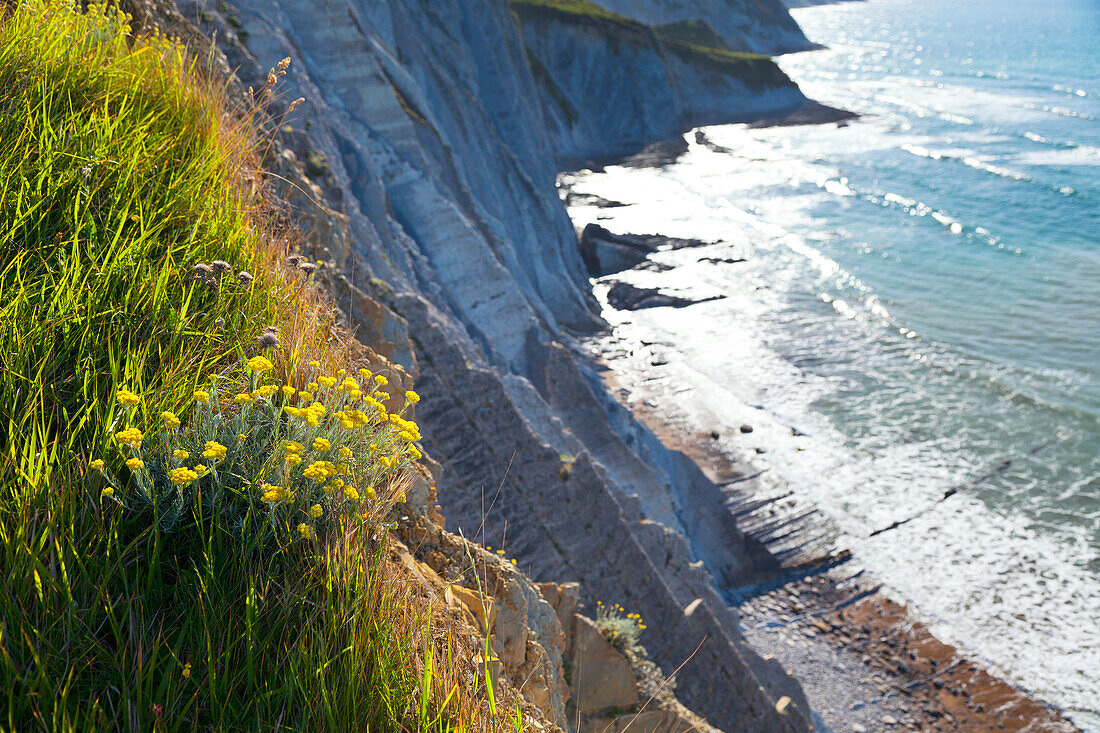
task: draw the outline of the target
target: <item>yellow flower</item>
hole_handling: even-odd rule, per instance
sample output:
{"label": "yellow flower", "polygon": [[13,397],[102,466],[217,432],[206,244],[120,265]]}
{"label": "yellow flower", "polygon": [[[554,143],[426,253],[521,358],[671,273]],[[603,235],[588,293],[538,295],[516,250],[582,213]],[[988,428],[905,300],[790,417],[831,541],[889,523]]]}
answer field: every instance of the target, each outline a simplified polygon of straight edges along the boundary
{"label": "yellow flower", "polygon": [[312,368],[320,368],[321,365],[319,361],[315,360],[313,360],[309,362],[309,366]]}
{"label": "yellow flower", "polygon": [[422,458],[423,454],[413,445],[408,445],[407,452],[413,460],[418,460]]}
{"label": "yellow flower", "polygon": [[285,397],[292,397],[296,392],[296,388],[290,385],[285,385],[280,388]]}
{"label": "yellow flower", "polygon": [[372,487],[368,487],[366,491],[367,497],[369,500],[373,501],[377,499],[377,494],[376,490]]}
{"label": "yellow flower", "polygon": [[191,663],[187,662],[184,666],[181,673],[185,679],[189,679],[191,672]]}
{"label": "yellow flower", "polygon": [[310,516],[314,518],[318,518],[322,516],[323,512],[323,508],[319,504],[315,504],[309,509]]}
{"label": "yellow flower", "polygon": [[260,396],[264,398],[270,398],[276,392],[278,388],[274,385],[266,385],[261,387],[257,390]]}
{"label": "yellow flower", "polygon": [[177,449],[173,451],[173,457],[179,460],[186,460],[190,457],[188,451],[181,449]]}
{"label": "yellow flower", "polygon": [[403,430],[398,433],[398,437],[405,441],[410,443],[415,442],[415,436],[410,432],[406,430]]}
{"label": "yellow flower", "polygon": [[254,401],[254,397],[249,393],[243,393],[235,395],[235,401],[240,404],[245,404],[250,403]]}
{"label": "yellow flower", "polygon": [[288,406],[283,409],[290,417],[296,418],[301,417],[302,410],[295,407]]}
{"label": "yellow flower", "polygon": [[198,478],[198,473],[185,467],[181,467],[169,471],[169,478],[172,483],[178,486],[184,485],[190,483]]}
{"label": "yellow flower", "polygon": [[204,476],[209,472],[209,468],[206,465],[200,464],[194,467],[195,473],[200,477]]}
{"label": "yellow flower", "polygon": [[224,459],[227,453],[227,447],[215,441],[209,441],[204,445],[203,458],[219,460]]}
{"label": "yellow flower", "polygon": [[359,373],[364,380],[367,380],[371,378],[372,374],[369,369],[364,368],[360,368]]}
{"label": "yellow flower", "polygon": [[290,453],[300,453],[305,450],[305,446],[298,442],[294,441],[289,441],[284,444],[284,450]]}
{"label": "yellow flower", "polygon": [[374,377],[374,381],[380,386],[385,386],[389,383],[385,376],[379,374]]}
{"label": "yellow flower", "polygon": [[308,524],[304,523],[300,523],[297,528],[298,531],[301,537],[305,539],[310,539],[312,536],[312,530]]}
{"label": "yellow flower", "polygon": [[101,497],[105,498],[109,498],[114,495],[115,491],[112,487],[109,486],[102,489],[101,493]]}
{"label": "yellow flower", "polygon": [[343,475],[347,475],[351,472],[348,464],[344,462],[335,465],[336,472]]}
{"label": "yellow flower", "polygon": [[130,458],[126,463],[127,467],[134,471],[141,470],[144,466],[143,461],[137,458]]}
{"label": "yellow flower", "polygon": [[332,479],[329,484],[329,488],[334,490],[338,490],[344,487],[345,483],[342,479],[337,477]]}
{"label": "yellow flower", "polygon": [[137,428],[129,427],[115,435],[116,442],[121,445],[139,446],[143,439],[143,434]]}
{"label": "yellow flower", "polygon": [[288,453],[284,459],[287,464],[292,466],[300,464],[302,460],[301,456],[295,453]]}
{"label": "yellow flower", "polygon": [[345,489],[345,497],[351,501],[355,502],[359,501],[360,497],[358,492],[355,487],[350,486]]}
{"label": "yellow flower", "polygon": [[326,414],[326,409],[324,405],[318,402],[314,402],[307,408],[309,412],[314,413],[318,418]]}
{"label": "yellow flower", "polygon": [[342,368],[337,371],[337,376],[343,376],[347,374],[347,370]]}
{"label": "yellow flower", "polygon": [[140,397],[128,390],[124,388],[119,390],[116,396],[118,403],[124,406],[129,407],[136,405],[140,402]]}
{"label": "yellow flower", "polygon": [[89,464],[89,468],[93,470],[97,470],[102,471],[105,465],[104,461],[100,459],[95,459],[97,460],[92,460]]}
{"label": "yellow flower", "polygon": [[348,460],[352,457],[353,453],[351,449],[346,446],[339,447],[338,454],[339,458],[343,460]]}
{"label": "yellow flower", "polygon": [[318,378],[320,385],[326,388],[332,388],[336,383],[336,379],[332,377],[323,376]]}
{"label": "yellow flower", "polygon": [[374,396],[377,400],[382,401],[388,400],[390,397],[389,393],[383,391],[375,392]]}
{"label": "yellow flower", "polygon": [[273,366],[272,362],[263,356],[254,356],[246,362],[248,368],[255,372],[260,373],[272,370]]}
{"label": "yellow flower", "polygon": [[310,391],[316,391],[319,386],[317,382],[309,382],[307,385],[307,390]]}
{"label": "yellow flower", "polygon": [[245,441],[248,437],[246,433],[241,433],[237,436],[240,441]]}
{"label": "yellow flower", "polygon": [[406,400],[410,403],[414,404],[420,401],[420,396],[414,391],[410,390],[405,393]]}
{"label": "yellow flower", "polygon": [[305,419],[306,419],[306,424],[311,427],[318,427],[320,423],[319,418],[315,413],[307,411]]}
{"label": "yellow flower", "polygon": [[169,429],[174,429],[180,426],[180,421],[176,415],[169,411],[161,412],[161,418]]}
{"label": "yellow flower", "polygon": [[193,394],[194,399],[199,403],[205,404],[209,404],[210,398],[209,393],[203,390],[196,390]]}
{"label": "yellow flower", "polygon": [[300,391],[298,394],[302,401],[308,401],[312,400],[313,396],[310,392],[304,391]]}
{"label": "yellow flower", "polygon": [[312,446],[313,450],[319,452],[328,451],[331,447],[330,441],[322,437],[318,437],[313,440]]}

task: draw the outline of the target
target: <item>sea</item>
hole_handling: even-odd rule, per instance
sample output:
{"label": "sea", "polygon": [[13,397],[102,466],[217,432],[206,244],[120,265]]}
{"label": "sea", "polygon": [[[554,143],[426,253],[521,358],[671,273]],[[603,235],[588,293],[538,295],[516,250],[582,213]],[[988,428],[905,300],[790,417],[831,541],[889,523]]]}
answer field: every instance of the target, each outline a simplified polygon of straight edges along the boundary
{"label": "sea", "polygon": [[[1084,730],[1100,730],[1100,1],[1085,0],[868,0],[796,9],[792,14],[821,50],[782,56],[777,62],[812,99],[859,114],[849,123],[783,127],[719,126],[686,135],[687,152],[665,167],[610,166],[568,177],[573,191],[591,196],[570,209],[577,224],[597,222],[617,233],[656,233],[713,242],[707,246],[660,252],[653,267],[610,277],[702,302],[687,307],[605,312],[614,332],[666,348],[683,389],[738,425],[747,411],[771,440],[763,457],[772,471],[834,520],[858,561],[917,609],[936,631],[1009,680],[1062,709]],[[595,206],[592,196],[622,204]]]}

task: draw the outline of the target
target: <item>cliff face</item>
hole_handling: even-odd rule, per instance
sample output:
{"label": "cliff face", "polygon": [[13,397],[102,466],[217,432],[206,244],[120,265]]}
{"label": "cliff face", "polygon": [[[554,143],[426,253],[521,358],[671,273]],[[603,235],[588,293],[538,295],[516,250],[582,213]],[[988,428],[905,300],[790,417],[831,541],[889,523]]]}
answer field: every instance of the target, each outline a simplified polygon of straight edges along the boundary
{"label": "cliff face", "polygon": [[705,22],[718,33],[730,49],[771,55],[807,50],[814,47],[806,38],[781,0],[598,0],[600,5],[621,15],[654,26],[659,26],[696,21]]}
{"label": "cliff face", "polygon": [[640,23],[621,18],[599,16],[538,0],[514,0],[511,5],[521,21],[524,41],[558,159],[564,169],[586,159],[628,153],[649,142],[664,139],[695,126],[743,120],[795,107],[806,101],[799,89],[768,57],[729,52],[681,40],[685,35],[668,36]]}
{"label": "cliff face", "polygon": [[[741,585],[776,567],[766,550],[740,533],[720,491],[680,454],[669,451],[607,395],[591,368],[575,357],[565,332],[598,327],[575,235],[553,183],[560,160],[615,152],[619,134],[635,146],[676,131],[693,121],[784,109],[802,98],[784,77],[742,77],[691,54],[674,54],[637,26],[630,37],[530,16],[517,20],[503,0],[238,0],[234,3],[179,0],[181,12],[217,41],[244,84],[261,87],[268,67],[283,56],[292,57],[284,99],[306,98],[278,136],[314,179],[313,190],[287,189],[287,195],[328,246],[324,257],[342,273],[332,282],[339,307],[356,327],[394,341],[393,360],[419,363],[420,416],[429,452],[446,467],[437,492],[449,527],[508,551],[536,580],[580,580],[584,599],[618,602],[646,616],[651,630],[644,641],[662,670],[676,673],[682,700],[724,730],[807,730],[809,714],[797,683],[743,645],[735,612],[727,608],[714,585]],[[783,694],[796,700],[782,715],[774,707]],[[553,109],[554,94],[574,110],[571,116]],[[623,104],[600,109],[600,93]],[[650,81],[663,83],[653,102]],[[637,62],[636,77],[621,67]]]}

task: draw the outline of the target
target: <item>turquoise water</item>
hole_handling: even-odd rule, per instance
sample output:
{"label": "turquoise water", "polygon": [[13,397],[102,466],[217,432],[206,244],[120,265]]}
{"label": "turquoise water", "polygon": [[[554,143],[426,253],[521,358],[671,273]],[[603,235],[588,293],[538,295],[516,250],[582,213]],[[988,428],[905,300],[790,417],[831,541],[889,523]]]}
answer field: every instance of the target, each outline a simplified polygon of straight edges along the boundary
{"label": "turquoise water", "polygon": [[[1069,711],[1078,725],[1100,731],[1100,7],[1096,0],[869,0],[793,11],[809,37],[829,50],[783,57],[780,63],[810,97],[864,115],[849,125],[752,130],[742,126],[710,127],[679,161],[663,169],[611,169],[578,177],[575,188],[629,204],[617,209],[576,208],[573,216],[623,231],[653,231],[719,242],[707,252],[681,250],[660,255],[673,270],[617,277],[690,295],[727,297],[681,310],[661,309],[611,318],[616,327],[643,330],[682,356],[682,365],[726,397],[732,417],[746,400],[776,425],[796,426],[810,437],[768,448],[773,468],[833,515],[859,558],[936,624],[936,629],[1015,682]],[[748,262],[700,261],[703,254]],[[903,519],[905,524],[879,535],[871,533]]]}

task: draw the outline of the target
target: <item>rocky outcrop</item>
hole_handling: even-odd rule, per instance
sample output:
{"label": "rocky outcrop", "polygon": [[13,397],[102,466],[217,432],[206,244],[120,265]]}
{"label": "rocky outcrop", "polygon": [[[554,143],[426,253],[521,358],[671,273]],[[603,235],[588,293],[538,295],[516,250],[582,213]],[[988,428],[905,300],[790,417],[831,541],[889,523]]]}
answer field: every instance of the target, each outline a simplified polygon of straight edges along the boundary
{"label": "rocky outcrop", "polygon": [[704,47],[659,33],[649,26],[617,16],[594,14],[574,5],[559,5],[540,0],[513,0],[512,5],[522,24],[524,41],[560,166],[573,169],[588,160],[629,154],[651,141],[667,138],[694,126],[751,119],[793,109],[807,102],[797,87],[769,58]]}
{"label": "rocky outcrop", "polygon": [[[677,55],[647,30],[624,41],[593,28],[560,28],[559,46],[545,28],[515,19],[504,0],[178,0],[184,17],[196,19],[203,34],[213,34],[244,87],[262,88],[268,68],[284,56],[293,61],[272,112],[277,120],[289,99],[306,99],[292,116],[279,123],[270,160],[292,182],[281,189],[314,232],[337,306],[358,333],[394,344],[383,350],[415,376],[427,449],[445,468],[435,485],[450,530],[507,550],[535,580],[580,580],[582,602],[612,598],[646,615],[653,631],[646,644],[660,669],[676,674],[685,703],[728,731],[808,731],[809,713],[800,695],[784,716],[774,703],[796,685],[742,643],[737,617],[716,589],[754,580],[778,566],[763,547],[740,532],[722,493],[683,455],[669,451],[606,393],[592,367],[576,356],[567,334],[599,326],[576,238],[553,183],[559,162],[572,155],[618,152],[602,124],[620,123],[638,145],[701,118],[760,110],[709,99],[757,84],[688,51]],[[502,673],[556,711],[552,643],[534,651],[523,629],[554,613],[525,587],[491,589],[495,617],[475,620],[500,625]],[[579,116],[574,125],[558,126],[550,112],[535,59],[562,82]],[[644,91],[621,66],[637,60],[639,78],[671,73],[676,89],[663,82],[676,114],[644,105]],[[632,84],[630,106],[599,111],[594,95]],[[583,51],[592,85],[584,90],[563,82],[581,77],[581,68],[554,61],[557,55]],[[425,479],[408,497],[431,511],[431,487]],[[446,546],[449,541],[432,535],[408,546]],[[782,86],[783,103],[798,96],[794,86]],[[633,112],[646,113],[643,125],[625,121]],[[534,52],[525,42],[529,33],[538,36]]]}

